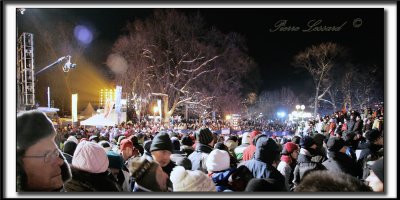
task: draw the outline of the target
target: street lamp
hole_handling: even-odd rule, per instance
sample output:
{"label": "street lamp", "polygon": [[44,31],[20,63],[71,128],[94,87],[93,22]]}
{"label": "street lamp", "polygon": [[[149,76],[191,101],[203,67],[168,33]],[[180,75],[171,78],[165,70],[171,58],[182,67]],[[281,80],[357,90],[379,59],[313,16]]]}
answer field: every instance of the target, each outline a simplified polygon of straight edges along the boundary
{"label": "street lamp", "polygon": [[304,105],[303,105],[300,106],[301,112],[301,118],[303,122],[304,111],[305,107]]}

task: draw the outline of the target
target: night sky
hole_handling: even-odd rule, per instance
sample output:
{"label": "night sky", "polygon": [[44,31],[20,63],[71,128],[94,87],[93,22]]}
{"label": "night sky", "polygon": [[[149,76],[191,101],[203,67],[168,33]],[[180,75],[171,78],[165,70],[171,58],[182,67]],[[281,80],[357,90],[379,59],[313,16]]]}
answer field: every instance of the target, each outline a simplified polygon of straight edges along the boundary
{"label": "night sky", "polygon": [[[238,8],[191,8],[189,9],[178,9],[186,13],[200,12],[209,27],[213,26],[225,33],[236,32],[246,37],[249,54],[255,60],[258,65],[262,82],[259,86],[259,90],[274,90],[286,86],[299,93],[313,94],[313,84],[309,75],[304,69],[294,68],[291,64],[295,55],[307,47],[325,42],[334,42],[349,48],[351,61],[361,65],[376,65],[383,70],[384,66],[384,9],[294,9]],[[112,77],[105,63],[108,55],[111,51],[112,45],[123,32],[123,28],[127,22],[137,19],[144,19],[153,13],[153,9],[85,9],[33,9],[37,11],[29,12],[29,8],[18,22],[19,32],[32,32],[40,34],[37,27],[32,27],[30,20],[39,18],[28,17],[40,13],[40,19],[50,19],[41,21],[40,25],[46,28],[46,23],[54,23],[60,20],[67,20],[77,25],[82,24],[90,27],[94,32],[94,40],[85,48],[83,56],[98,67],[98,70],[103,72],[105,80]],[[339,26],[346,22],[340,31],[334,32],[301,32],[305,29],[308,29],[307,24],[311,20],[322,20],[320,25],[331,26]],[[286,25],[300,27],[299,31],[286,32],[282,31],[271,32],[279,20],[287,20]],[[36,59],[37,69],[51,62],[41,58]]]}

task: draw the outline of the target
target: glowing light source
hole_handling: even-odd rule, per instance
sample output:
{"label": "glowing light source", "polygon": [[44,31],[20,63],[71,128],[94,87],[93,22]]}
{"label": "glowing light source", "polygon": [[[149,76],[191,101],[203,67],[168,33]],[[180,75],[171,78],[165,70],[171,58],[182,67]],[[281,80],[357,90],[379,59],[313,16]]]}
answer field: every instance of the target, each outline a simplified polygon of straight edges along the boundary
{"label": "glowing light source", "polygon": [[156,105],[153,109],[154,113],[158,112],[158,107]]}
{"label": "glowing light source", "polygon": [[286,113],[284,112],[277,112],[277,116],[280,118],[284,118],[286,115]]}
{"label": "glowing light source", "polygon": [[92,33],[87,27],[82,25],[79,25],[74,28],[74,35],[76,39],[77,39],[81,42],[85,44],[90,44],[93,39],[93,37]]}
{"label": "glowing light source", "polygon": [[72,113],[71,111],[72,115],[72,122],[76,122],[78,121],[77,114],[77,106],[78,98],[78,94],[72,94]]}
{"label": "glowing light source", "polygon": [[233,117],[231,115],[226,115],[226,120],[229,120]]}

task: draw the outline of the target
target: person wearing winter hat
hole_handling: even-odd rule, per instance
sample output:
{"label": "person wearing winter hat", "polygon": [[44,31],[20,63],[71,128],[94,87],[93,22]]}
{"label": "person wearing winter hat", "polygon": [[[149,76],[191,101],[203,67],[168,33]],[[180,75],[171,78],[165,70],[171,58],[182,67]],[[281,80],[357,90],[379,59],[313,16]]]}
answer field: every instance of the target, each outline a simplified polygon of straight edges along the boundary
{"label": "person wearing winter hat", "polygon": [[107,175],[115,182],[116,182],[121,191],[127,192],[131,192],[130,185],[130,174],[128,170],[123,170],[124,168],[124,161],[120,154],[117,153],[113,151],[108,151],[106,152],[109,162],[108,170],[111,172]]}
{"label": "person wearing winter hat", "polygon": [[285,142],[283,149],[281,153],[281,160],[277,167],[277,169],[285,178],[285,185],[288,191],[292,186],[291,182],[293,178],[292,174],[294,166],[296,165],[296,161],[299,154],[299,148],[296,144],[291,142],[287,142],[286,144]]}
{"label": "person wearing winter hat", "polygon": [[157,162],[168,175],[169,176],[172,170],[176,165],[171,161],[170,157],[173,151],[173,146],[170,138],[168,134],[166,133],[158,133],[154,138],[150,147],[151,154],[153,158],[153,160]]}
{"label": "person wearing winter hat", "polygon": [[256,142],[256,149],[255,153],[254,158],[245,162],[241,164],[247,167],[253,174],[253,178],[270,178],[276,180],[278,185],[280,185],[285,188],[285,179],[283,175],[276,169],[280,157],[278,144],[271,138],[270,138],[265,135],[260,135]]}
{"label": "person wearing winter hat", "polygon": [[169,179],[167,174],[163,171],[161,167],[157,162],[148,160],[144,156],[140,157],[136,157],[130,160],[128,166],[130,174],[133,179],[134,183],[134,187],[133,192],[165,192],[172,191],[171,187],[168,187],[168,183]]}
{"label": "person wearing winter hat", "polygon": [[79,143],[78,139],[74,136],[72,135],[68,137],[67,140],[68,141],[72,141],[76,143],[77,145]]}
{"label": "person wearing winter hat", "polygon": [[346,154],[346,150],[347,148],[345,142],[342,138],[336,137],[330,137],[327,143],[328,151],[328,157],[330,158],[322,163],[326,168],[328,170],[334,172],[342,172],[347,173],[355,177],[359,176],[361,172],[361,168],[359,168],[354,160]]}
{"label": "person wearing winter hat", "polygon": [[78,145],[73,156],[71,168],[72,172],[72,180],[66,183],[65,187],[67,192],[79,192],[98,191],[102,191],[117,192],[121,190],[116,183],[108,177],[108,171],[109,161],[106,153],[100,145],[96,143],[85,141],[81,141]]}
{"label": "person wearing winter hat", "polygon": [[196,148],[194,152],[190,154],[188,158],[191,160],[192,164],[192,170],[200,170],[204,172],[205,173],[207,173],[207,169],[205,164],[208,154],[213,150],[212,145],[213,147],[213,135],[211,131],[207,128],[203,127],[196,132]]}
{"label": "person wearing winter hat", "polygon": [[39,191],[43,192],[48,191],[53,191],[57,192],[64,191],[64,184],[71,179],[71,174],[70,167],[55,143],[56,131],[51,121],[44,113],[37,111],[27,111],[27,112],[18,113],[16,123],[16,136],[17,140],[16,157],[16,174],[17,192]]}
{"label": "person wearing winter hat", "polygon": [[213,146],[213,144],[209,144],[213,141],[213,134],[208,128],[204,127],[198,130],[195,135],[196,139],[197,142],[202,144],[205,145]]}
{"label": "person wearing winter hat", "polygon": [[214,192],[216,191],[216,187],[215,185],[209,177],[201,171],[199,170],[192,171],[190,170],[185,170],[185,168],[181,166],[176,166],[171,173],[170,179],[173,185],[173,191],[176,192]]}
{"label": "person wearing winter hat", "polygon": [[369,176],[365,179],[365,181],[369,187],[371,187],[374,192],[384,192],[384,162],[383,157],[374,162],[374,164],[372,164],[370,168],[370,172]]}
{"label": "person wearing winter hat", "polygon": [[222,192],[228,189],[229,189],[228,180],[230,176],[235,170],[237,168],[231,168],[230,165],[230,156],[228,152],[224,150],[216,149],[214,149],[208,156],[206,161],[206,165],[208,172],[209,177],[211,177],[213,181],[216,186],[217,192]]}
{"label": "person wearing winter hat", "polygon": [[243,158],[243,153],[246,148],[250,145],[250,140],[251,142],[249,132],[245,132],[242,136],[242,144],[234,149],[235,157],[237,158],[238,162],[241,162]]}
{"label": "person wearing winter hat", "polygon": [[229,153],[230,163],[230,167],[235,168],[237,167],[238,162],[236,158],[228,151],[228,147],[222,142],[217,142],[214,147],[214,149],[217,149],[225,151]]}
{"label": "person wearing winter hat", "polygon": [[305,137],[301,138],[300,143],[301,148],[298,156],[297,163],[294,169],[293,176],[294,174],[293,182],[295,188],[300,182],[305,174],[309,173],[310,171],[317,170],[322,170],[326,169],[321,163],[312,161],[312,157],[314,156],[317,145],[315,143],[312,137],[308,136],[303,136]]}
{"label": "person wearing winter hat", "polygon": [[250,145],[244,150],[243,155],[243,161],[251,160],[253,157],[254,153],[256,149],[255,145],[256,141],[255,140],[256,136],[261,134],[261,132],[257,130],[255,130],[250,133]]}
{"label": "person wearing winter hat", "polygon": [[69,164],[73,163],[72,162],[72,157],[77,146],[77,142],[76,144],[75,142],[70,140],[71,141],[66,140],[68,141],[65,141],[63,147],[64,145],[63,150],[63,155],[66,159]]}
{"label": "person wearing winter hat", "polygon": [[124,161],[125,162],[133,156],[133,148],[134,148],[132,143],[131,140],[127,139],[122,139],[120,142],[119,148],[121,156],[123,157]]}

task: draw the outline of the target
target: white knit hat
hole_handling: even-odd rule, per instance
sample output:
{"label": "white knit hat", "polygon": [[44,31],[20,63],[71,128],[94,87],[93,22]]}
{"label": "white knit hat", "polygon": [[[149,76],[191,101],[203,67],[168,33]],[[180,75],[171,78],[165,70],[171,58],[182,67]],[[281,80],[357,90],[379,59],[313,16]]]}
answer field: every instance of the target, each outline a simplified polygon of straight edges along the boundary
{"label": "white knit hat", "polygon": [[69,136],[67,140],[68,141],[72,141],[76,143],[77,145],[79,143],[76,137],[74,136]]}
{"label": "white knit hat", "polygon": [[176,166],[171,173],[170,178],[171,181],[173,185],[173,191],[196,191],[211,192],[215,192],[216,190],[215,184],[213,182],[205,173],[199,170],[192,171],[190,170],[185,170],[185,168],[181,166]]}
{"label": "white knit hat", "polygon": [[242,144],[250,144],[250,133],[249,132],[245,132],[242,136]]}
{"label": "white knit hat", "polygon": [[72,161],[72,166],[81,170],[92,173],[101,173],[105,172],[108,168],[109,164],[109,161],[105,151],[99,144],[91,142],[85,141],[81,141],[77,146],[77,147],[74,153]]}
{"label": "white knit hat", "polygon": [[223,150],[215,149],[211,151],[207,158],[206,162],[206,166],[208,171],[214,171],[212,172],[222,171],[228,169],[230,166],[230,157],[228,152]]}

